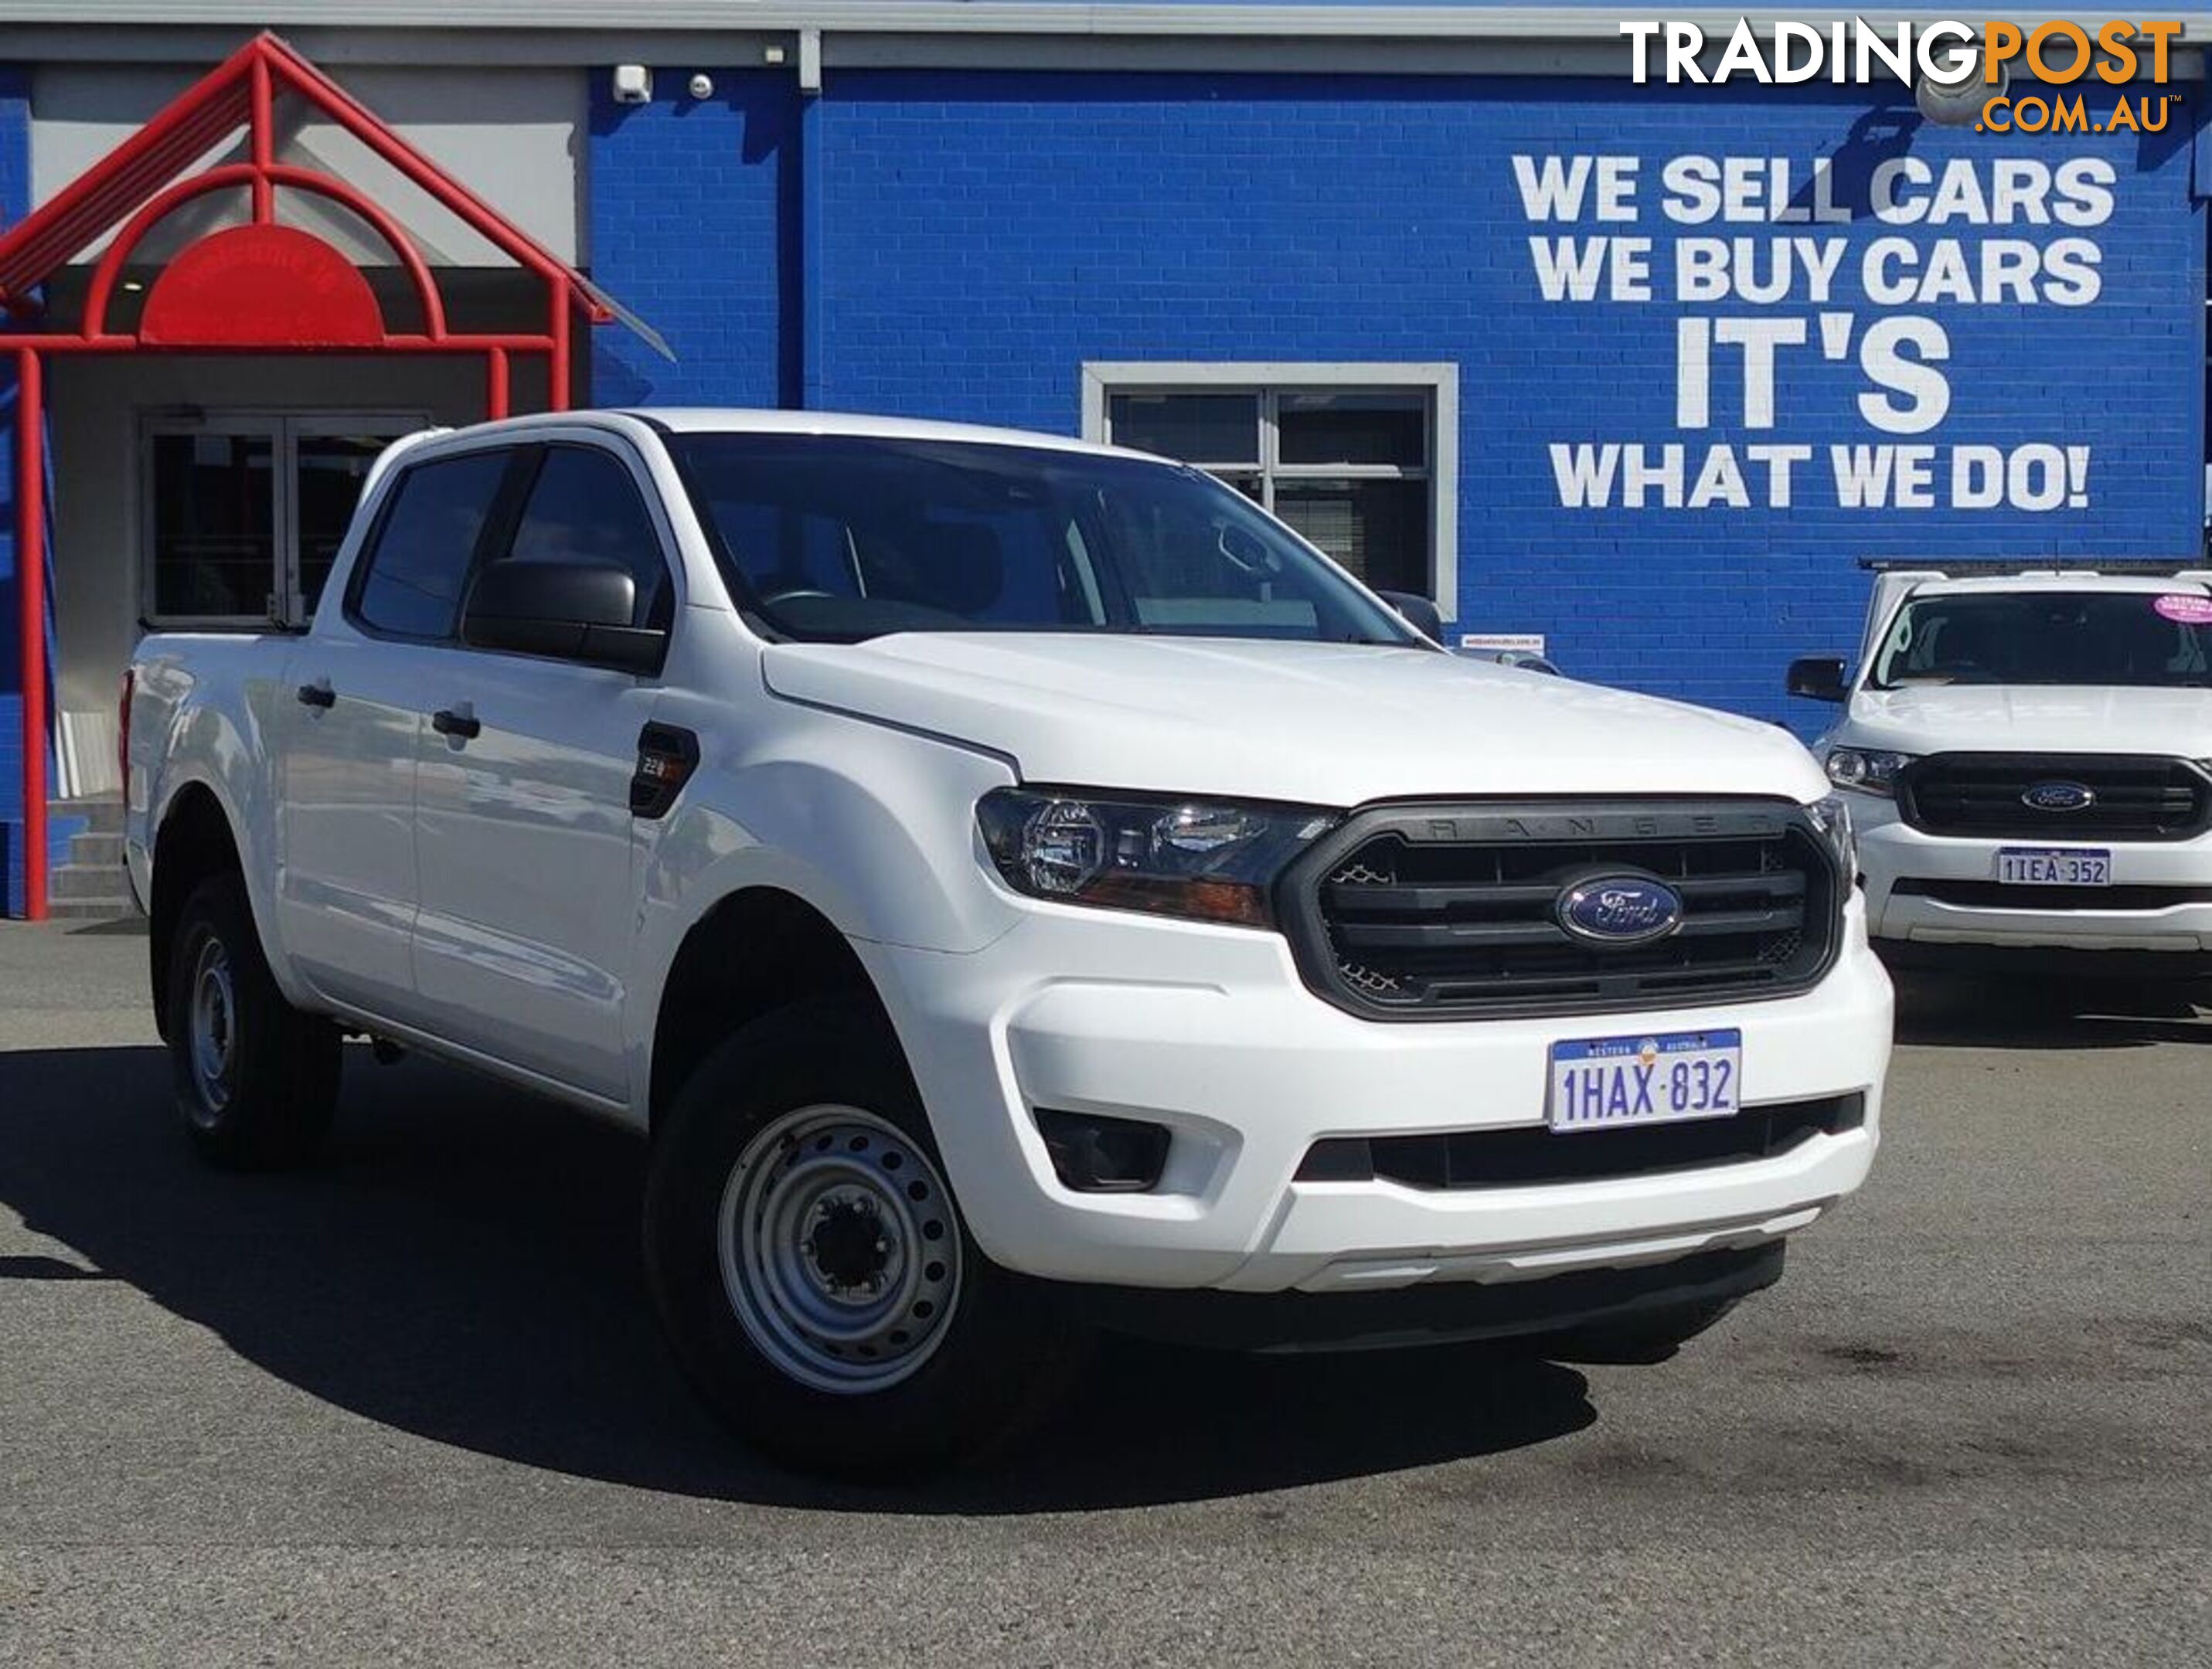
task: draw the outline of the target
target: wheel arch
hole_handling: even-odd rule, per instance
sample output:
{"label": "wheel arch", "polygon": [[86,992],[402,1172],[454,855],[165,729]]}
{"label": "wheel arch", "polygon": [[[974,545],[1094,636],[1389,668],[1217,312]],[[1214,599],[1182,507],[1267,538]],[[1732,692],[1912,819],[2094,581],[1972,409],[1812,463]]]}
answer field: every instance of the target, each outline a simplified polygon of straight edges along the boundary
{"label": "wheel arch", "polygon": [[648,1128],[656,1131],[681,1087],[708,1053],[738,1029],[769,1012],[808,1000],[842,996],[863,1001],[896,1044],[896,1029],[870,974],[847,937],[823,911],[794,892],[771,884],[745,886],[722,897],[691,926],[678,947],[662,988],[651,1039],[647,1098]]}
{"label": "wheel arch", "polygon": [[149,985],[158,1029],[167,1039],[166,988],[177,922],[185,900],[209,877],[231,871],[245,878],[241,849],[231,816],[211,786],[197,780],[183,785],[171,798],[162,816],[155,841],[149,903]]}

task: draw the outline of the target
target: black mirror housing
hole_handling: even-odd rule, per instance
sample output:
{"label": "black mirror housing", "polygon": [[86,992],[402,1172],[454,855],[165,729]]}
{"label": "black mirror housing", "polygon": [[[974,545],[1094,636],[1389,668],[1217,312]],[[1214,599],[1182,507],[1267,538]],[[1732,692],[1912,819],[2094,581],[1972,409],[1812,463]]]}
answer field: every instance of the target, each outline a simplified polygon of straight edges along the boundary
{"label": "black mirror housing", "polygon": [[1557,665],[1547,657],[1528,651],[1508,650],[1497,652],[1496,658],[1500,665],[1556,677],[1562,676]]}
{"label": "black mirror housing", "polygon": [[1789,695],[1830,703],[1842,703],[1849,695],[1844,659],[1835,657],[1806,657],[1790,662],[1785,683]]}
{"label": "black mirror housing", "polygon": [[1441,615],[1433,601],[1423,595],[1378,590],[1376,593],[1419,631],[1432,640],[1440,643],[1443,638],[1443,623]]}
{"label": "black mirror housing", "polygon": [[611,563],[572,563],[507,559],[483,567],[472,584],[463,610],[461,636],[469,646],[563,658],[637,673],[658,672],[665,657],[668,633],[659,628],[635,627],[635,582],[628,569]]}

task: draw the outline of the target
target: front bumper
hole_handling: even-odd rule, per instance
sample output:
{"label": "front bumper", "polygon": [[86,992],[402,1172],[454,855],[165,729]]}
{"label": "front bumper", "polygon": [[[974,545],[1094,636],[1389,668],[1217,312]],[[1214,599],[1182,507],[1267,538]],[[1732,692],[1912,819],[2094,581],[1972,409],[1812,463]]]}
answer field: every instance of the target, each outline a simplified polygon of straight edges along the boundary
{"label": "front bumper", "polygon": [[[859,944],[901,1034],[970,1229],[992,1259],[1021,1272],[1065,1281],[1248,1292],[1382,1290],[1431,1282],[1510,1282],[1759,1246],[1808,1224],[1863,1180],[1876,1147],[1893,999],[1854,900],[1838,962],[1815,989],[1787,998],[1662,1011],[1406,1024],[1359,1019],[1307,990],[1280,936],[1063,907],[1036,906],[1006,938],[969,956]],[[1542,1126],[1548,1045],[1559,1039],[1726,1027],[1742,1030],[1744,1099],[1753,1105],[1858,1093],[1867,1098],[1861,1127],[1813,1136],[1772,1158],[1567,1183],[1423,1190],[1389,1180],[1296,1180],[1308,1149],[1322,1139]],[[1058,1181],[1032,1113],[1038,1107],[1159,1122],[1175,1138],[1160,1185],[1145,1193],[1077,1193]]]}
{"label": "front bumper", "polygon": [[1369,1350],[1454,1342],[1512,1340],[1575,1330],[1649,1323],[1687,1311],[1718,1312],[1781,1278],[1787,1245],[1778,1237],[1753,1246],[1701,1253],[1656,1264],[1584,1268],[1543,1280],[1504,1283],[1436,1282],[1358,1294],[1176,1290],[1084,1284],[1060,1288],[1080,1315],[1110,1330],[1188,1346],[1285,1353]]}
{"label": "front bumper", "polygon": [[1929,946],[1969,946],[2177,955],[2177,968],[2212,950],[2212,896],[2140,907],[2106,907],[2098,889],[2083,889],[2063,907],[1981,899],[1969,904],[1917,892],[1912,886],[1990,883],[2001,847],[2074,847],[2110,851],[2116,889],[2212,889],[2212,834],[2185,841],[2129,842],[2092,839],[1965,838],[1928,835],[1901,821],[1892,801],[1856,794],[1851,798],[1871,933],[1877,939]]}

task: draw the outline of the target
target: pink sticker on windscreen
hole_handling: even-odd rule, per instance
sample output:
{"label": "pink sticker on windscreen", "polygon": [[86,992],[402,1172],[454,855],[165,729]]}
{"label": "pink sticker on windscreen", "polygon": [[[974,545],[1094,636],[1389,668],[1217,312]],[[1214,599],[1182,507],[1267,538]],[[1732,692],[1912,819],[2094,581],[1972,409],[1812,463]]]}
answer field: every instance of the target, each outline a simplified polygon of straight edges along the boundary
{"label": "pink sticker on windscreen", "polygon": [[2212,624],[2212,596],[2187,593],[2170,593],[2159,596],[2153,604],[2155,612],[2167,620],[2187,624]]}

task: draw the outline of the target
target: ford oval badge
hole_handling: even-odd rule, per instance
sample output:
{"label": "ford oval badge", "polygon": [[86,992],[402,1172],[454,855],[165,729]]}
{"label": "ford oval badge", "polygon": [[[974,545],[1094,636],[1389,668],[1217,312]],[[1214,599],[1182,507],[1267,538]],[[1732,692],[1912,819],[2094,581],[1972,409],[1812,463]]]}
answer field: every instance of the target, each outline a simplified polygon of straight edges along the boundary
{"label": "ford oval badge", "polygon": [[1576,883],[1561,893],[1555,906],[1556,920],[1569,934],[1595,944],[1625,946],[1651,943],[1677,930],[1685,916],[1683,901],[1674,890],[1654,878],[1629,874],[1596,876]]}
{"label": "ford oval badge", "polygon": [[2095,803],[2095,792],[2086,785],[2069,780],[2047,780],[2031,784],[2021,795],[2021,802],[2031,809],[2050,812],[2066,812],[2084,810]]}

